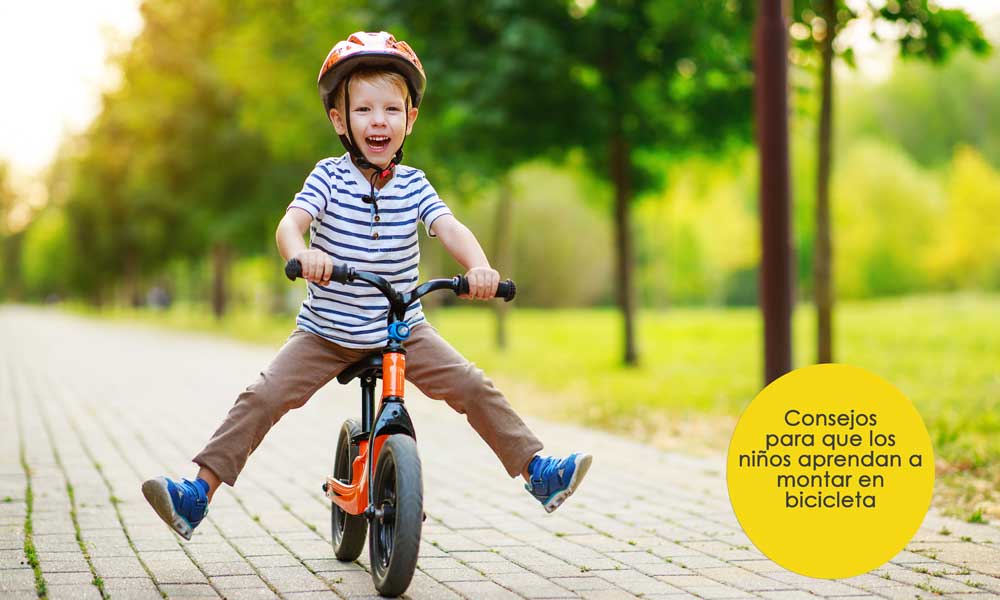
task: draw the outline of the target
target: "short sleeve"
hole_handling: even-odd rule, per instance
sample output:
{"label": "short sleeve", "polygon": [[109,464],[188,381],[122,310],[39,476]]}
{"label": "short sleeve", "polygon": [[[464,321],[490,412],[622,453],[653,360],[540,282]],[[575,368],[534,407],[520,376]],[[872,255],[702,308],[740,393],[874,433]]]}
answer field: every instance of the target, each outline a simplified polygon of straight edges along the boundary
{"label": "short sleeve", "polygon": [[453,214],[445,203],[441,200],[433,186],[428,181],[426,187],[422,192],[418,203],[418,218],[423,223],[428,234],[433,237],[431,230],[433,223],[442,216]]}
{"label": "short sleeve", "polygon": [[294,197],[288,208],[299,208],[310,214],[314,219],[321,218],[323,213],[326,209],[331,196],[331,177],[321,160],[315,167],[306,179],[301,190]]}

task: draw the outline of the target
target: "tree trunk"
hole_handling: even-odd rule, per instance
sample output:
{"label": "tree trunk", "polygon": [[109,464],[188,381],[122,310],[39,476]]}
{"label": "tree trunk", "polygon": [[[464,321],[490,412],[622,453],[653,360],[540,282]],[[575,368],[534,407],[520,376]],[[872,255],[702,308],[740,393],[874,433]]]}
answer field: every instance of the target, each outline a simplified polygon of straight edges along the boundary
{"label": "tree trunk", "polygon": [[761,0],[754,34],[755,56],[755,79],[754,88],[757,137],[760,170],[759,193],[762,249],[759,298],[764,324],[764,381],[766,385],[791,370],[791,317],[794,298],[793,249],[791,226],[790,180],[788,135],[787,40],[788,33],[784,2],[780,0]]}
{"label": "tree trunk", "polygon": [[138,263],[133,252],[129,251],[126,255],[125,262],[125,301],[130,308],[135,308],[140,307],[143,303],[143,299],[140,292],[139,273]]}
{"label": "tree trunk", "polygon": [[[18,303],[21,299],[22,278],[21,267],[21,253],[23,241],[23,232],[14,234],[9,232],[0,237],[0,245],[3,255],[3,276],[4,280],[0,283],[0,287],[8,299]],[[1,214],[0,218],[4,218]]]}
{"label": "tree trunk", "polygon": [[[508,277],[512,266],[512,207],[513,201],[511,176],[509,172],[503,175],[500,183],[499,194],[495,218],[493,258],[493,267],[499,271],[502,279]],[[496,342],[498,349],[503,350],[507,349],[508,333],[507,323],[508,307],[508,302],[492,302],[496,318]]]}
{"label": "tree trunk", "polygon": [[[628,143],[623,136],[620,119],[611,140],[611,173],[615,189],[615,231],[617,270],[617,298],[624,320],[624,363],[628,366],[636,366],[638,362],[634,325],[635,311],[635,296],[633,288],[633,273],[632,242],[630,232],[629,206],[632,195],[631,166]],[[581,266],[586,270],[586,265]]]}
{"label": "tree trunk", "polygon": [[823,0],[822,16],[827,22],[826,37],[820,42],[821,58],[821,103],[818,138],[817,183],[816,196],[814,262],[814,300],[817,313],[817,363],[833,363],[832,332],[833,284],[832,279],[832,249],[829,198],[829,185],[832,155],[832,122],[833,52],[832,43],[835,33],[836,16],[835,11],[835,0]]}
{"label": "tree trunk", "polygon": [[227,302],[227,288],[226,284],[228,267],[229,255],[227,246],[221,242],[216,242],[212,248],[213,274],[212,297],[212,307],[213,313],[216,319],[221,319],[225,314]]}

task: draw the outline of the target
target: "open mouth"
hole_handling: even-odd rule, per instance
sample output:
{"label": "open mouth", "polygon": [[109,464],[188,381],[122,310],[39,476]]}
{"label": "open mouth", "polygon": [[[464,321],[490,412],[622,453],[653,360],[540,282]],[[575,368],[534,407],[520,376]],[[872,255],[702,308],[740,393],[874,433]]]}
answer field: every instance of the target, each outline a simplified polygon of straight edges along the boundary
{"label": "open mouth", "polygon": [[374,152],[383,152],[389,147],[390,137],[386,136],[370,136],[365,138],[365,140],[369,148]]}

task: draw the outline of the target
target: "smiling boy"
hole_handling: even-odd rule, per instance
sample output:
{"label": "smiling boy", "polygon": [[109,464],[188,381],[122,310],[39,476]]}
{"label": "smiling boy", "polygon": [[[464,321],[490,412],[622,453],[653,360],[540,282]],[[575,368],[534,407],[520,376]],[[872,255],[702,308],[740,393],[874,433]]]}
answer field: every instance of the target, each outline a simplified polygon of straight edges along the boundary
{"label": "smiling boy", "polygon": [[[240,396],[204,449],[193,460],[200,468],[195,481],[156,477],[143,482],[142,492],[163,520],[187,540],[207,512],[208,504],[221,482],[231,485],[267,432],[289,409],[301,407],[315,392],[352,363],[385,344],[387,300],[361,283],[339,283],[330,281],[335,262],[378,273],[403,292],[417,287],[419,256],[417,223],[422,221],[430,236],[439,238],[447,250],[467,271],[469,298],[485,300],[494,297],[500,279],[472,232],[455,218],[420,170],[401,165],[403,145],[416,120],[426,81],[420,61],[410,47],[388,33],[356,33],[333,47],[320,72],[318,87],[326,112],[348,153],[319,161],[289,206],[276,231],[276,243],[283,259],[298,258],[308,289],[293,332],[270,365]],[[511,477],[523,476],[528,490],[551,513],[576,489],[590,467],[591,455],[577,452],[563,459],[537,456],[543,446],[481,370],[464,358],[426,321],[418,300],[405,315],[412,329],[408,344],[406,377],[429,397],[442,400],[462,415],[492,449]],[[310,231],[310,247],[303,242],[305,232]]]}

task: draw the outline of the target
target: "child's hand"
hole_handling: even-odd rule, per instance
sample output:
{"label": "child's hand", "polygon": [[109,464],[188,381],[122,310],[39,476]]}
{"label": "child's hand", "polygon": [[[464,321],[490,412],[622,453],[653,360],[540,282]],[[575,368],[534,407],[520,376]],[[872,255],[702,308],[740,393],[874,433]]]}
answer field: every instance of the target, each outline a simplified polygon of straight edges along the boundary
{"label": "child's hand", "polygon": [[307,249],[294,256],[301,263],[302,269],[302,277],[307,280],[325,286],[329,285],[334,264],[332,258],[323,251],[315,249]]}
{"label": "child's hand", "polygon": [[496,293],[500,278],[499,272],[489,267],[474,267],[468,271],[465,275],[469,283],[469,294],[460,296],[464,298],[486,300],[494,298]]}

